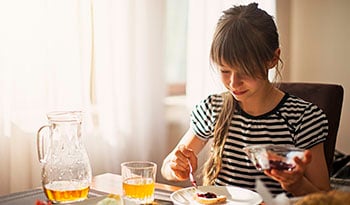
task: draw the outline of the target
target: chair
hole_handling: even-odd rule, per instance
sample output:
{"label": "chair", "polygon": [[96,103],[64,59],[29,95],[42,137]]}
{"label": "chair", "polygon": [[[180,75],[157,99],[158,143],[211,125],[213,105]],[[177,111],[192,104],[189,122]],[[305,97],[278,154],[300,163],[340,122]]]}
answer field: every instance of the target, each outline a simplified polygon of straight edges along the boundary
{"label": "chair", "polygon": [[332,167],[335,149],[338,129],[339,125],[343,101],[343,95],[344,91],[342,85],[330,84],[315,83],[289,82],[284,82],[279,84],[279,88],[283,91],[301,98],[307,101],[311,102],[315,104],[322,109],[327,116],[329,124],[329,133],[327,138],[324,144],[325,156],[326,161],[329,174],[330,176],[332,173]]}

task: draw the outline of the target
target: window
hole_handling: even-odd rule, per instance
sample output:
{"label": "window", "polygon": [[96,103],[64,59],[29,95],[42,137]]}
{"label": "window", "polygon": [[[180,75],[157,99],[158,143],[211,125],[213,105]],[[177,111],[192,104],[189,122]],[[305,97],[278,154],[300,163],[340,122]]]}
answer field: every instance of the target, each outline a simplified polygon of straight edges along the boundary
{"label": "window", "polygon": [[188,6],[188,0],[166,0],[166,12],[165,39],[166,51],[165,58],[166,80],[168,87],[168,96],[179,95],[185,95],[186,71],[186,59],[187,51],[186,53],[187,41],[187,28]]}

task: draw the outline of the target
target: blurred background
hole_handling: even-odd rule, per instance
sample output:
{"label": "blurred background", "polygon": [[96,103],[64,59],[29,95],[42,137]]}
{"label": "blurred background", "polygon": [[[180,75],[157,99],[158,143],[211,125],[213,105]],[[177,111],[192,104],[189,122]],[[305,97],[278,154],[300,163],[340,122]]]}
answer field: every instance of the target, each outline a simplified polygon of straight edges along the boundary
{"label": "blurred background", "polygon": [[[216,75],[209,66],[208,53],[212,35],[216,23],[222,11],[233,5],[246,4],[253,1],[223,0],[64,0],[0,0],[0,191],[1,195],[41,186],[40,178],[41,166],[37,158],[36,133],[39,128],[47,123],[46,113],[55,110],[84,110],[83,137],[91,162],[94,176],[105,172],[120,173],[120,163],[129,160],[150,160],[156,162],[160,168],[163,159],[177,143],[189,126],[189,113],[193,105],[209,94],[222,90]],[[350,121],[349,92],[350,87],[348,61],[350,57],[350,27],[348,22],[350,1],[344,0],[259,0],[259,6],[275,17],[279,29],[282,57],[284,62],[283,81],[333,83],[342,85],[345,91],[343,107],[336,148],[345,153],[350,153],[349,129],[346,125]],[[157,181],[166,182],[161,176],[158,169]],[[205,157],[205,150],[201,155],[200,161]]]}

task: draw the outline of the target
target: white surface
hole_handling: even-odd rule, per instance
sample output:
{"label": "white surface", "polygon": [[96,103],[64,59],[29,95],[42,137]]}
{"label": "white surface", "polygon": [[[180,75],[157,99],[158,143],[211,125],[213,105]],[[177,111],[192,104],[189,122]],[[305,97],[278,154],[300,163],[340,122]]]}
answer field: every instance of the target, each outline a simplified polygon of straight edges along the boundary
{"label": "white surface", "polygon": [[[228,198],[227,199],[226,203],[221,203],[223,204],[238,205],[256,205],[261,203],[262,202],[262,198],[258,193],[245,189],[237,187],[231,186],[201,186],[197,189],[202,192],[212,192],[218,195],[224,195]],[[188,188],[181,189],[175,192],[170,196],[172,201],[175,202],[173,203],[179,205],[192,204],[200,204],[196,202],[194,198],[194,194],[196,194],[196,190],[192,187],[188,187]]]}
{"label": "white surface", "polygon": [[[73,203],[71,205],[97,205],[98,202],[106,198],[108,196],[99,196],[101,197],[96,197],[84,200],[84,201]],[[123,202],[119,201],[120,204],[123,205],[137,205],[137,203],[135,203],[127,199],[122,198]],[[69,205],[71,204],[67,204]]]}

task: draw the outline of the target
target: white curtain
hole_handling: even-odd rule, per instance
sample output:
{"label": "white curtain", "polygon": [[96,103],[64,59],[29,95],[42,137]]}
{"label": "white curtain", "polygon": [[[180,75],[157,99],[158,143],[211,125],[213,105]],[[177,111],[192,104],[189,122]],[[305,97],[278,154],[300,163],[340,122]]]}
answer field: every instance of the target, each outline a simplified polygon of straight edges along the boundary
{"label": "white curtain", "polygon": [[157,161],[162,150],[165,128],[163,101],[165,94],[165,88],[163,62],[163,17],[165,4],[163,0],[81,0],[10,0],[0,0],[0,167],[0,195],[40,186],[40,175],[41,167],[37,159],[36,140],[36,132],[40,126],[46,124],[46,113],[53,110],[83,110],[85,114],[83,135],[91,162],[94,174],[105,172],[119,173],[120,162],[127,160],[148,160]]}
{"label": "white curtain", "polygon": [[[46,113],[53,110],[83,110],[85,114],[83,136],[93,169],[93,174],[108,172],[119,173],[121,161],[143,159],[155,161],[160,165],[167,152],[161,144],[167,143],[166,139],[164,101],[166,84],[164,80],[164,42],[165,0],[159,0],[0,0],[0,157],[0,195],[40,186],[40,177],[41,167],[37,159],[36,140],[36,133],[39,127],[46,124]],[[234,4],[246,3],[250,1],[206,0],[189,0],[188,44],[187,57],[187,84],[188,102],[195,104],[208,93],[221,88],[209,68],[209,48],[214,27],[222,10]],[[273,0],[258,1],[264,9]],[[188,119],[187,115],[180,120]],[[269,11],[275,11],[272,6]]]}

